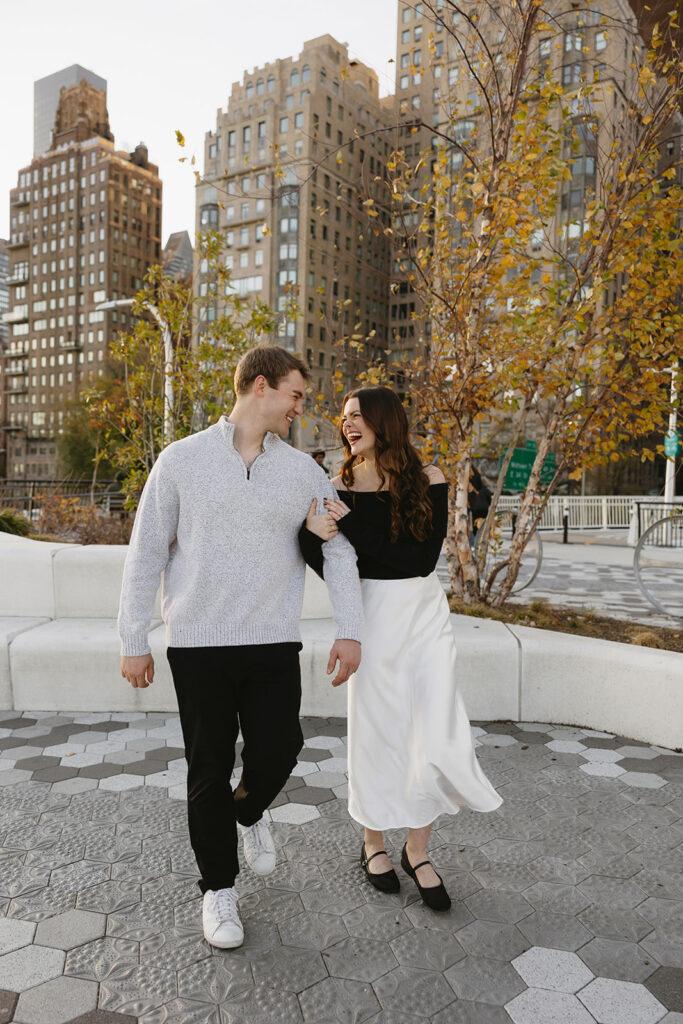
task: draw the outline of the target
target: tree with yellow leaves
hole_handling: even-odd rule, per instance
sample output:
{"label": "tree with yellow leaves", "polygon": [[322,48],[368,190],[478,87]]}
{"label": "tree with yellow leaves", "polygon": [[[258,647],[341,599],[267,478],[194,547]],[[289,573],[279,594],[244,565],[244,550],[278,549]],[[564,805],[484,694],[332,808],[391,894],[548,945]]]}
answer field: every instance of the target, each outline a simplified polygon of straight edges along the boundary
{"label": "tree with yellow leaves", "polygon": [[[575,7],[539,0],[467,3],[427,1],[423,7],[448,38],[450,60],[466,83],[464,94],[454,87],[443,98],[440,123],[429,127],[433,140],[417,167],[399,149],[390,165],[394,232],[403,268],[430,324],[429,348],[421,358],[400,364],[425,434],[427,453],[437,454],[452,485],[448,557],[454,592],[467,602],[504,602],[515,585],[523,552],[538,525],[546,502],[560,481],[606,461],[642,450],[642,438],[664,430],[668,408],[667,368],[677,363],[683,347],[681,214],[680,105],[683,94],[681,64],[665,47],[666,30],[657,27],[647,51],[619,3]],[[497,558],[497,507],[514,448],[528,437],[536,439],[536,455],[519,503],[515,533],[505,555]],[[496,448],[505,452],[488,516],[473,548],[468,521],[468,488],[473,456]],[[631,48],[632,61],[621,76],[587,58],[589,38],[600,51],[612,44]],[[555,456],[555,473],[541,486],[543,467],[551,451]],[[416,208],[421,214],[417,231],[411,226]]]}

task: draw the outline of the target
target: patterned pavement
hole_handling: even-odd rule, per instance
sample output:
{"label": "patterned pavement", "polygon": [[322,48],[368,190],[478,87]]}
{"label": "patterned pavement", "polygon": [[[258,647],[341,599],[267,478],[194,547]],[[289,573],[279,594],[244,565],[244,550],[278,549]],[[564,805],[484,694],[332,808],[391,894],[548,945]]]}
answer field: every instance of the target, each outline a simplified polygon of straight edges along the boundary
{"label": "patterned pavement", "polygon": [[[597,545],[593,549],[589,543],[575,543],[566,547],[558,543],[549,543],[545,538],[543,556],[540,569],[533,582],[513,596],[512,601],[524,603],[542,599],[552,605],[578,610],[592,610],[598,614],[639,623],[675,629],[683,625],[683,605],[681,601],[683,571],[669,566],[659,571],[659,579],[651,568],[645,572],[646,583],[660,603],[668,609],[680,608],[680,617],[662,614],[643,595],[637,583],[633,567],[633,549],[622,546]],[[450,590],[450,580],[444,554],[442,554],[436,570],[445,589]]]}
{"label": "patterned pavement", "polygon": [[[293,776],[268,812],[278,852],[277,870],[265,880],[243,868],[238,880],[246,938],[240,950],[214,951],[201,937],[201,902],[185,819],[185,768],[178,719],[174,714],[70,714],[1,712],[0,734],[0,1021],[27,1024],[385,1024],[683,1024],[683,886],[680,849],[683,838],[683,756],[600,732],[534,723],[482,723],[473,726],[483,767],[506,801],[499,811],[484,816],[469,812],[439,818],[429,850],[455,902],[450,913],[438,915],[424,908],[410,879],[400,872],[401,893],[383,896],[365,881],[358,864],[362,831],[347,815],[345,723],[341,720],[305,719],[306,742]],[[396,865],[404,836],[392,831],[386,837]]]}

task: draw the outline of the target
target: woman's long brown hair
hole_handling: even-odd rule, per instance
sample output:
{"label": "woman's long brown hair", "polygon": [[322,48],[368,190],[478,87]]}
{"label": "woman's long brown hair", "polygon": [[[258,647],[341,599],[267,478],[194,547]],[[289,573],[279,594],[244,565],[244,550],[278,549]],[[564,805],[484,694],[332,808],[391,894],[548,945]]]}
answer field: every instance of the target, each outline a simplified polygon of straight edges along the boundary
{"label": "woman's long brown hair", "polygon": [[359,457],[353,455],[343,431],[343,416],[346,403],[353,398],[358,399],[363,420],[375,433],[375,464],[380,481],[379,491],[388,479],[388,490],[392,500],[391,523],[392,540],[396,541],[402,531],[409,533],[418,541],[423,541],[428,537],[432,523],[432,508],[429,498],[429,481],[425,473],[419,456],[409,439],[409,427],[406,413],[398,396],[388,387],[372,386],[351,390],[343,399],[339,428],[345,455],[340,478],[349,491],[354,483],[353,469]]}

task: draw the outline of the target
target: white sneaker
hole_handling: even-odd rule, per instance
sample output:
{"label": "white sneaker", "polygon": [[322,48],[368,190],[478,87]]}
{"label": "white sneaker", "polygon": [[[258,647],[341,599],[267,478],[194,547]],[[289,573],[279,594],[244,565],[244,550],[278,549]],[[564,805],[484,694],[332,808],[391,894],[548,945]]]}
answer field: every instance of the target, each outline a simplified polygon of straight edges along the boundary
{"label": "white sneaker", "polygon": [[266,822],[262,819],[249,827],[242,827],[242,833],[244,852],[247,862],[254,872],[261,876],[266,876],[273,872],[276,862],[276,854],[275,847]]}
{"label": "white sneaker", "polygon": [[203,929],[205,939],[213,946],[223,949],[235,948],[242,945],[244,938],[244,932],[238,909],[238,896],[235,887],[216,890],[207,890],[204,895],[203,902]]}

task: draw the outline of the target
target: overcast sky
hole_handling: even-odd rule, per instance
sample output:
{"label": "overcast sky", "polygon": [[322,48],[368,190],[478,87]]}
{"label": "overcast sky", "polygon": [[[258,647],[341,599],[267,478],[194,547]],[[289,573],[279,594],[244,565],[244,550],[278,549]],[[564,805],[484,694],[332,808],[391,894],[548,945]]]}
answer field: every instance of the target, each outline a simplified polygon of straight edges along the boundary
{"label": "overcast sky", "polygon": [[379,75],[381,96],[393,91],[394,55],[398,0],[136,0],[116,0],[116,4],[90,0],[27,0],[23,3],[2,3],[2,35],[5,43],[0,64],[0,237],[9,237],[9,189],[17,185],[17,171],[30,163],[33,153],[33,83],[37,79],[76,63],[107,79],[109,117],[117,148],[131,150],[140,140],[148,144],[150,160],[159,165],[163,186],[162,245],[173,230],[194,230],[194,180],[187,164],[179,165],[175,129],[184,131],[187,152],[201,154],[204,131],[215,129],[217,108],[226,106],[231,84],[256,65],[300,53],[303,41],[327,33],[349,44],[350,54],[373,67]]}

